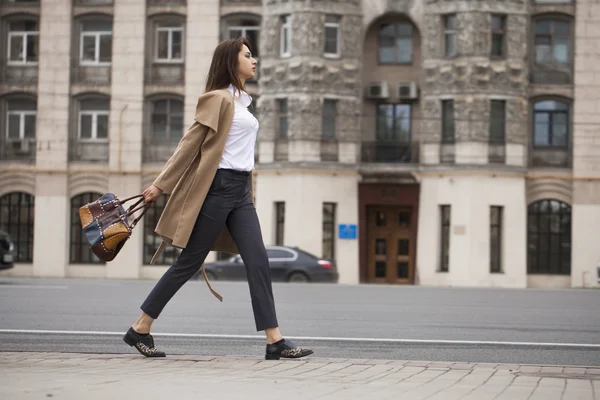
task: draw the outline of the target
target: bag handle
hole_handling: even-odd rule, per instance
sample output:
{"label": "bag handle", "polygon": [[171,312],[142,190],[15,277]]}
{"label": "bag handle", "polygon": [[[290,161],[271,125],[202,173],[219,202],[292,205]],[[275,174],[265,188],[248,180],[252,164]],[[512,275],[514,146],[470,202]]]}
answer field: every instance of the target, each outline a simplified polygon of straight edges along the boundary
{"label": "bag handle", "polygon": [[[146,203],[143,194],[139,194],[128,198],[120,202],[122,205],[134,199],[139,198],[139,200],[137,201],[127,209],[124,215],[125,218],[132,216],[136,211],[143,210],[134,220],[129,227],[132,231],[137,224],[141,219],[150,207],[151,203]],[[141,205],[141,203],[145,203]]]}
{"label": "bag handle", "polygon": [[138,217],[134,220],[130,226],[130,229],[133,230],[133,229],[141,219],[150,207],[151,203],[147,203],[143,206],[143,210]]}

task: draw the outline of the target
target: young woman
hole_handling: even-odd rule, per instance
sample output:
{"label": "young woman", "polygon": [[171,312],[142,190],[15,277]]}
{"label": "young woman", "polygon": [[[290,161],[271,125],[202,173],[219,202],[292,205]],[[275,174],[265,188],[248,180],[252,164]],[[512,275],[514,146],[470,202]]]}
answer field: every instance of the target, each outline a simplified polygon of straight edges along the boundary
{"label": "young woman", "polygon": [[[215,50],[209,71],[205,93],[199,99],[193,124],[182,138],[177,148],[154,183],[143,192],[145,202],[152,202],[163,193],[170,194],[169,199],[156,228],[156,233],[162,237],[163,243],[154,258],[169,244],[183,249],[177,260],[161,278],[141,306],[142,313],[124,336],[124,341],[147,357],[164,357],[165,353],[156,348],[150,332],[152,324],[172,297],[201,267],[210,250],[239,253],[245,263],[256,327],[257,331],[264,330],[267,339],[265,359],[298,358],[312,354],[313,350],[301,348],[281,336],[277,321],[268,260],[252,195],[252,171],[254,167],[254,149],[259,123],[247,109],[253,99],[244,91],[245,81],[255,75],[257,61],[252,56],[247,38],[222,41]],[[212,292],[221,300],[220,296],[210,288]]]}

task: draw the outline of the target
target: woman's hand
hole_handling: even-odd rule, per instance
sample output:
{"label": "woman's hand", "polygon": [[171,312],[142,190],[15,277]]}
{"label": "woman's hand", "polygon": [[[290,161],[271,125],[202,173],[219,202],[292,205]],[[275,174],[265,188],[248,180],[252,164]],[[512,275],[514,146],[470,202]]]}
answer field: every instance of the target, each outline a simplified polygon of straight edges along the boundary
{"label": "woman's hand", "polygon": [[142,192],[143,196],[146,203],[151,203],[163,193],[163,191],[157,187],[153,185],[151,185]]}

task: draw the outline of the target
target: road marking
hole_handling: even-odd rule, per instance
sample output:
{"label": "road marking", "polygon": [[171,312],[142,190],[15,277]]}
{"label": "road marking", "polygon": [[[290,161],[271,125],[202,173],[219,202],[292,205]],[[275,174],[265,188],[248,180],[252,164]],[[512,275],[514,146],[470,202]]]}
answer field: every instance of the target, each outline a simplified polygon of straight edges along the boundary
{"label": "road marking", "polygon": [[8,288],[23,289],[62,289],[60,290],[68,289],[68,286],[45,285],[29,285],[9,284],[0,284],[0,289]]}
{"label": "road marking", "polygon": [[[596,348],[600,349],[600,344],[572,343],[521,342],[458,340],[437,340],[415,339],[370,338],[327,337],[295,336],[285,336],[291,340],[322,341],[362,342],[385,343],[412,344],[446,344],[469,345],[521,346],[524,347],[565,347]],[[15,334],[45,334],[68,335],[87,335],[110,336],[122,336],[125,332],[95,331],[77,331],[55,330],[30,330],[8,329],[0,329],[0,333]],[[156,337],[204,338],[237,339],[264,339],[263,335],[210,334],[163,333],[152,333]]]}

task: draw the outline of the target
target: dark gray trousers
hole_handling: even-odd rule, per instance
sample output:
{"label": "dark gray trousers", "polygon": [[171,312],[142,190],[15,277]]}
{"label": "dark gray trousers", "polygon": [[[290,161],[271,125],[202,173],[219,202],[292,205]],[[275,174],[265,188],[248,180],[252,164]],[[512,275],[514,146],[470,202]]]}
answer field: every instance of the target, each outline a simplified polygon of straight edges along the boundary
{"label": "dark gray trousers", "polygon": [[226,224],[245,264],[257,332],[278,326],[275,309],[268,258],[263,241],[257,214],[250,195],[251,183],[250,174],[231,170],[218,169],[197,219],[187,245],[176,261],[166,272],[157,283],[140,308],[151,317],[156,319],[168,302],[175,294],[200,268],[222,229]]}

